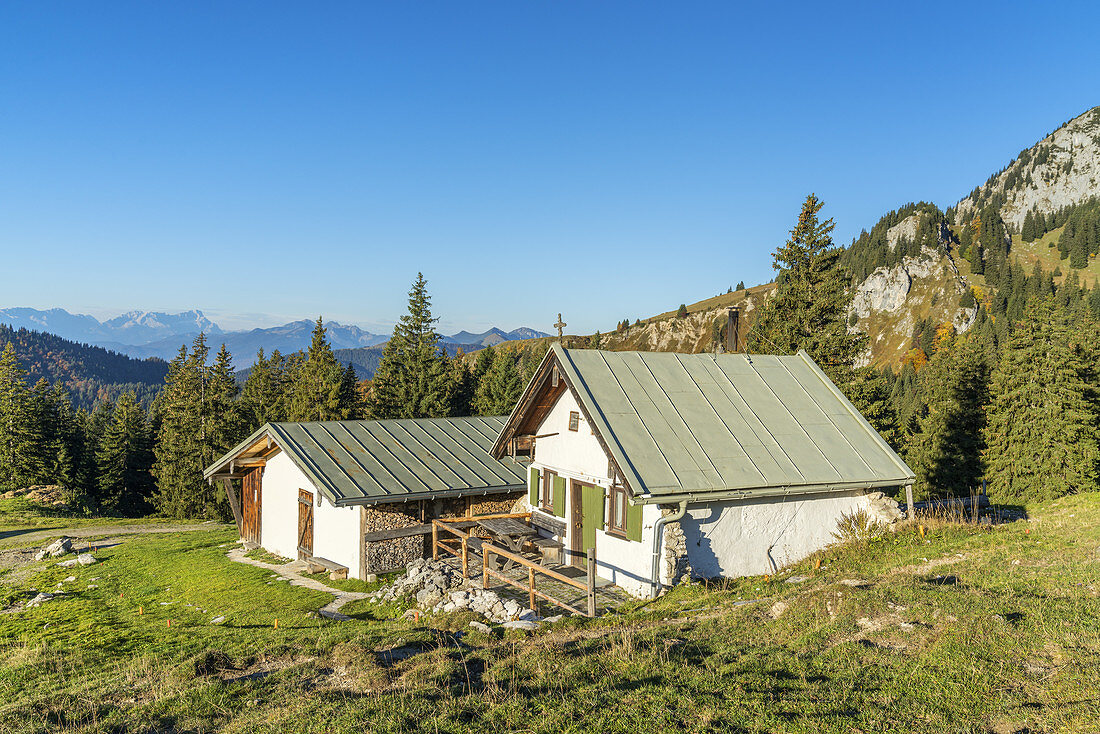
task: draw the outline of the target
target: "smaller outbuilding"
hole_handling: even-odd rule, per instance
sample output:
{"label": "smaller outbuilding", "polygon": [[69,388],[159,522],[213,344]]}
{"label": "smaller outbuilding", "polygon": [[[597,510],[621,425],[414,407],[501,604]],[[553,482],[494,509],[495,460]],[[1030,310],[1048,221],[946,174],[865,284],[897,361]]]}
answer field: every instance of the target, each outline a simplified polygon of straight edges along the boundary
{"label": "smaller outbuilding", "polygon": [[356,578],[397,569],[424,555],[433,520],[509,511],[524,494],[526,469],[511,457],[492,458],[488,453],[504,424],[505,417],[267,423],[204,471],[205,479],[223,483],[244,543],[289,558],[304,559]]}
{"label": "smaller outbuilding", "polygon": [[915,475],[808,355],[684,354],[565,349],[554,343],[490,451],[500,461],[512,456],[529,463],[527,504],[542,528],[556,527],[568,562],[582,568],[589,550],[594,549],[597,573],[637,596],[652,595],[683,577],[739,576],[771,573],[831,544],[841,517],[862,511],[884,519],[898,510],[882,491],[911,485]]}

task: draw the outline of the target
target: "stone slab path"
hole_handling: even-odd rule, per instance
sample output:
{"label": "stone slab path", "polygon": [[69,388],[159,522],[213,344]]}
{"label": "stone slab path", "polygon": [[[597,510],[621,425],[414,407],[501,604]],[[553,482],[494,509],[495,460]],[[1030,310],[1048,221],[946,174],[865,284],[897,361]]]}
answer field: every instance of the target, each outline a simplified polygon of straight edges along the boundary
{"label": "stone slab path", "polygon": [[269,570],[288,580],[291,585],[328,593],[334,595],[334,600],[319,609],[319,615],[338,621],[350,620],[347,616],[339,613],[339,609],[349,602],[369,598],[370,592],[350,592],[331,587],[316,579],[302,575],[299,571],[306,569],[302,561],[294,561],[284,564],[272,564],[247,557],[245,548],[234,548],[227,555],[231,560]]}

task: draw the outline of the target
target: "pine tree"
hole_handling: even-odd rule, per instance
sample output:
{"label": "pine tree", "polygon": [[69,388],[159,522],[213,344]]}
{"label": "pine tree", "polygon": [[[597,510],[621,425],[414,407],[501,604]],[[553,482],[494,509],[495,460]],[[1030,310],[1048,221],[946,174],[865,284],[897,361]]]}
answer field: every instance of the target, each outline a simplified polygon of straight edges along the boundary
{"label": "pine tree", "polygon": [[841,386],[850,379],[854,363],[864,348],[866,336],[848,331],[847,312],[852,300],[848,286],[849,280],[838,262],[839,250],[832,245],[831,233],[835,226],[832,219],[821,221],[817,217],[824,203],[811,194],[805,201],[796,226],[791,231],[789,240],[774,253],[774,268],[780,273],[775,294],[761,307],[748,335],[749,352],[768,352],[791,353],[804,349]]}
{"label": "pine tree", "polygon": [[736,290],[739,291],[744,291],[745,289],[745,284],[743,280],[739,281]]}
{"label": "pine tree", "polygon": [[490,370],[481,381],[475,399],[475,405],[480,415],[493,416],[510,414],[518,401],[524,386],[516,361],[511,352],[502,350],[494,359]]}
{"label": "pine tree", "polygon": [[870,367],[863,367],[854,370],[851,378],[845,386],[845,393],[851,402],[858,407],[863,415],[876,431],[896,450],[900,448],[902,440],[902,434],[894,401],[891,394],[891,387],[885,374]]}
{"label": "pine tree", "polygon": [[451,415],[453,408],[453,380],[448,358],[439,345],[441,338],[433,326],[437,320],[431,313],[430,302],[423,273],[419,273],[409,293],[408,313],[402,316],[384,350],[379,366],[375,373],[368,408],[369,415],[374,419],[391,418],[440,417]]}
{"label": "pine tree", "polygon": [[119,399],[112,412],[112,418],[105,431],[96,455],[96,462],[98,473],[98,499],[102,508],[113,514],[134,515],[143,514],[149,510],[153,484],[150,472],[152,456],[147,418],[132,392],[126,392]]}
{"label": "pine tree", "polygon": [[344,419],[350,408],[341,403],[348,398],[341,389],[345,378],[344,369],[336,358],[327,340],[325,327],[320,316],[316,322],[307,356],[294,378],[291,394],[288,419],[294,421],[319,421]]}
{"label": "pine tree", "polygon": [[1071,314],[1046,297],[1029,303],[1025,320],[1012,331],[992,376],[990,415],[985,431],[987,473],[990,496],[1002,502],[1043,500],[1081,491],[1097,491],[1097,462],[1100,455],[1100,440],[1091,371],[1092,356],[1086,350],[1087,340]]}
{"label": "pine tree", "polygon": [[989,370],[982,349],[965,338],[957,339],[951,337],[946,339],[922,373],[923,391],[927,396],[925,413],[919,420],[919,428],[909,448],[908,458],[918,477],[918,491],[923,497],[965,496],[980,485],[984,473],[982,432],[985,424],[985,409],[989,392]]}
{"label": "pine tree", "polygon": [[159,513],[170,517],[224,519],[228,516],[228,505],[221,493],[202,480],[202,471],[216,458],[213,440],[219,433],[218,418],[213,415],[213,403],[210,385],[211,370],[207,364],[209,350],[201,333],[194,341],[190,355],[183,346],[176,358],[170,362],[165,388],[160,393],[154,406],[160,425],[157,435],[153,471],[157,484],[154,502]]}
{"label": "pine tree", "polygon": [[33,449],[31,433],[29,429],[28,392],[25,382],[26,371],[20,366],[13,344],[9,341],[0,354],[0,488],[14,489],[26,484],[31,453]]}
{"label": "pine tree", "polygon": [[210,369],[208,387],[210,404],[209,433],[211,461],[227,452],[247,435],[247,425],[238,396],[240,391],[234,373],[231,355],[223,342]]}

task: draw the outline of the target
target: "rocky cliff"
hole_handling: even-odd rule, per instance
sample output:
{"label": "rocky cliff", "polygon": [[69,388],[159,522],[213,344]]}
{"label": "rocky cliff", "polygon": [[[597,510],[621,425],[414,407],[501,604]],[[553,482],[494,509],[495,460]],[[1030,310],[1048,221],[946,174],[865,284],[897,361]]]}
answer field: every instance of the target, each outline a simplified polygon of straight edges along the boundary
{"label": "rocky cliff", "polygon": [[1034,209],[1045,214],[1100,196],[1100,107],[1095,107],[1069,121],[1028,149],[1021,152],[1014,161],[957,204],[956,209],[960,218],[987,204],[1000,202],[1000,213],[1003,220],[1019,230],[1029,210]]}

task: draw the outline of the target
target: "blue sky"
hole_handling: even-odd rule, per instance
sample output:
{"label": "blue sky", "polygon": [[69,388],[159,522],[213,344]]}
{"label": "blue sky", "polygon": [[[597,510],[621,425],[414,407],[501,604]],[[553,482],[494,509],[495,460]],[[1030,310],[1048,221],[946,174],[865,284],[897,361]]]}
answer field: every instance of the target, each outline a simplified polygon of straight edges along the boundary
{"label": "blue sky", "polygon": [[106,316],[126,310],[204,310],[229,329],[321,315],[386,333],[404,309],[409,283],[423,270],[444,332],[527,325],[548,331],[559,310],[576,332],[588,332],[713,295],[742,280],[751,285],[772,279],[771,252],[785,237],[806,194],[815,191],[837,223],[836,240],[845,243],[891,208],[921,198],[948,207],[1048,131],[1100,101],[1100,11],[1093,5],[1020,4],[513,2],[495,3],[4,3],[0,14],[0,236],[6,275],[0,306],[53,307]]}

